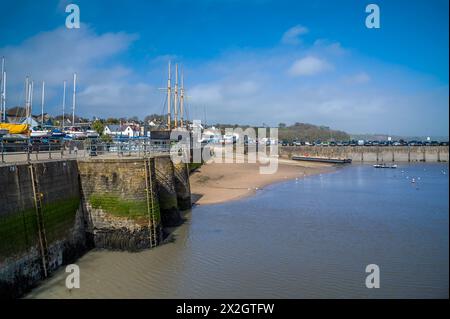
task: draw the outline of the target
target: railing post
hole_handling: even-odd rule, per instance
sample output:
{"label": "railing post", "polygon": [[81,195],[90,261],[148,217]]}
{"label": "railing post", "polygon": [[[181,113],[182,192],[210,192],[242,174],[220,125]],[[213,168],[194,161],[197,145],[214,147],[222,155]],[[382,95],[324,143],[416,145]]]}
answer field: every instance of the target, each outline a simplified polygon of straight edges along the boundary
{"label": "railing post", "polygon": [[31,158],[30,160],[31,143],[29,139],[27,141],[26,153],[27,151],[27,162],[30,162]]}
{"label": "railing post", "polygon": [[0,137],[1,147],[1,161],[2,163],[6,162],[4,160],[4,146],[3,137]]}

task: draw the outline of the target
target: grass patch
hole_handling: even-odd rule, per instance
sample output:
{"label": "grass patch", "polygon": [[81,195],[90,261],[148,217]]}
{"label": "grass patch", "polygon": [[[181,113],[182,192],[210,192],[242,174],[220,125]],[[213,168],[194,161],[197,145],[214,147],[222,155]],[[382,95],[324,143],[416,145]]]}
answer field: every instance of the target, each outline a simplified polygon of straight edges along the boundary
{"label": "grass patch", "polygon": [[32,246],[36,245],[38,240],[38,236],[36,218],[36,214],[34,209],[29,209],[6,216],[0,218],[0,257],[6,257],[26,251]]}
{"label": "grass patch", "polygon": [[[37,220],[35,208],[31,208],[26,210],[5,216],[0,218],[0,256],[5,257],[11,256],[25,252],[30,248],[38,244],[38,233]],[[42,209],[44,222],[45,232],[48,244],[58,239],[62,239],[67,235],[67,231],[73,227],[76,213],[79,207],[80,198],[70,198],[43,205]]]}
{"label": "grass patch", "polygon": [[201,167],[203,163],[189,163],[188,165],[190,173],[191,172],[192,172]]}
{"label": "grass patch", "polygon": [[76,213],[80,205],[80,198],[77,197],[63,200],[48,204],[44,204],[43,208],[44,224],[47,240],[49,244],[56,240],[64,238],[67,234],[67,231],[71,229],[75,223],[75,219]]}
{"label": "grass patch", "polygon": [[[89,197],[89,201],[92,207],[96,209],[101,209],[110,214],[116,216],[121,217],[125,217],[138,220],[144,218],[142,217],[148,218],[148,211],[147,204],[146,200],[126,200],[122,199],[115,195],[103,194],[94,194]],[[154,211],[156,218],[156,222],[159,222],[160,219],[159,206],[155,204]]]}

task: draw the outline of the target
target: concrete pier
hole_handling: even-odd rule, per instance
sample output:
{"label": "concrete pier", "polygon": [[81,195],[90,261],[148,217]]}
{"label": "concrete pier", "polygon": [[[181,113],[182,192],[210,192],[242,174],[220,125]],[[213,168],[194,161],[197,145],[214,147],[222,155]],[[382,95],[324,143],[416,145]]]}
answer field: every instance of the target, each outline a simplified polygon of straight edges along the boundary
{"label": "concrete pier", "polygon": [[280,157],[287,158],[294,156],[306,156],[304,155],[337,158],[350,158],[354,163],[377,162],[406,162],[410,163],[417,162],[449,162],[449,146],[280,146],[279,151]]}

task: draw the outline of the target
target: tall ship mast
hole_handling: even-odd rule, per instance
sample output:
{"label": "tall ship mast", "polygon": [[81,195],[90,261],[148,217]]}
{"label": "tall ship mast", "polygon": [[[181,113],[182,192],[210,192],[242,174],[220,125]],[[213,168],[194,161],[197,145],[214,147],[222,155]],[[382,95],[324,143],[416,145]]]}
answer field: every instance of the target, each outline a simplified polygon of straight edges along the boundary
{"label": "tall ship mast", "polygon": [[171,129],[171,63],[169,60],[168,69],[168,75],[167,94],[167,102],[168,112],[167,125],[169,132]]}
{"label": "tall ship mast", "polygon": [[180,108],[181,116],[180,123],[181,127],[184,127],[184,72],[182,68],[181,73],[181,84],[180,101]]}
{"label": "tall ship mast", "polygon": [[178,63],[176,65],[175,78],[175,82],[174,101],[174,125],[176,129],[178,126]]}

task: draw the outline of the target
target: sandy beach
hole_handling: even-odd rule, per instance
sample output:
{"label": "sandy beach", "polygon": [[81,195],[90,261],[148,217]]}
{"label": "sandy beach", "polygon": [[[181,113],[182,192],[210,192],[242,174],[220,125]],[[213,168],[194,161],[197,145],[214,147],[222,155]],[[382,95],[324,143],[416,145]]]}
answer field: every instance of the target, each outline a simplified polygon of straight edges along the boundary
{"label": "sandy beach", "polygon": [[221,203],[239,199],[252,195],[259,189],[273,183],[291,179],[300,178],[310,175],[324,173],[334,170],[334,166],[329,164],[293,161],[291,160],[279,159],[278,169],[276,173],[267,175],[259,174],[259,164],[237,163],[228,164],[224,163],[211,163],[203,165],[190,175],[190,181],[193,204],[201,205]]}

